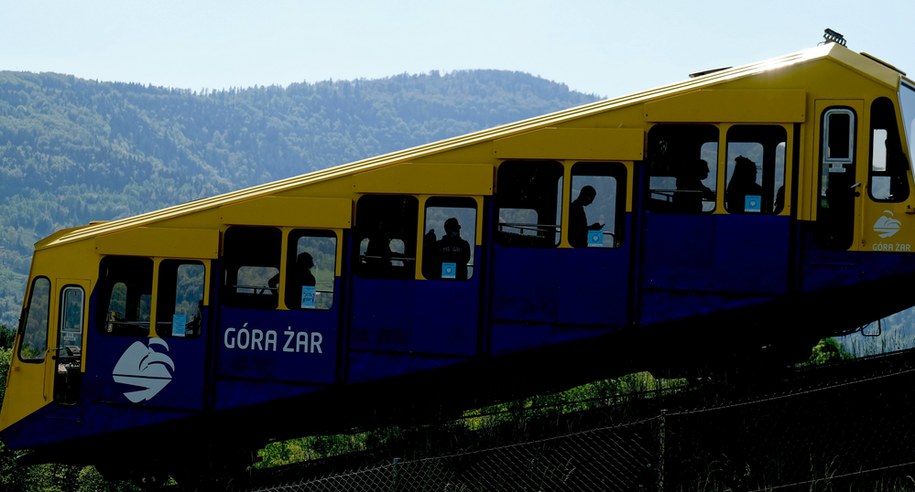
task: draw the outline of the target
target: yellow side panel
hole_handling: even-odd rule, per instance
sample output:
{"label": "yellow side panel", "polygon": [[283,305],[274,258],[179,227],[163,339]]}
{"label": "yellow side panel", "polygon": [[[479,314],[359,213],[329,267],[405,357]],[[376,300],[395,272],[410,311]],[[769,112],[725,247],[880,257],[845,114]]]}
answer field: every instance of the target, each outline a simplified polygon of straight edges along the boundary
{"label": "yellow side panel", "polygon": [[113,254],[186,258],[216,258],[218,254],[219,236],[218,230],[137,227],[126,229],[101,236],[96,239],[96,251],[102,255]]}
{"label": "yellow side panel", "polygon": [[805,121],[806,92],[802,90],[724,90],[717,89],[692,92],[645,104],[645,120],[651,122],[762,122],[799,123]]}
{"label": "yellow side panel", "polygon": [[578,159],[601,160],[639,160],[643,159],[644,135],[643,129],[633,128],[549,128],[495,140],[493,148],[494,155],[498,158],[533,159]]}
{"label": "yellow side panel", "polygon": [[407,193],[433,195],[442,194],[465,195],[491,195],[493,186],[493,168],[491,164],[479,165],[470,164],[404,163],[358,174],[353,178],[354,191],[361,193]]}
{"label": "yellow side panel", "polygon": [[301,227],[338,228],[345,229],[351,227],[352,203],[350,199],[333,198],[268,196],[227,206],[220,208],[220,218],[222,223],[232,225],[263,225]]}
{"label": "yellow side panel", "polygon": [[[37,362],[23,362],[17,355],[23,341],[21,336],[17,335],[10,357],[10,363],[7,375],[6,388],[2,408],[0,412],[0,430],[4,429],[35,412],[52,401],[52,397],[50,381],[53,376],[54,365],[51,351],[46,348],[43,359]],[[59,287],[55,281],[49,283],[47,312],[49,325],[55,326],[58,318],[56,289]],[[33,276],[29,281],[29,289],[33,288]],[[49,333],[47,343],[49,348],[52,341]],[[27,292],[27,300],[33,293]],[[42,300],[37,303],[43,304]]]}
{"label": "yellow side panel", "polygon": [[[45,370],[47,363],[25,363],[19,360],[14,351],[11,356],[9,371],[7,375],[7,381],[5,397],[0,415],[0,431],[33,413],[51,401],[50,389],[46,383],[47,376]],[[45,357],[51,357],[50,352]]]}

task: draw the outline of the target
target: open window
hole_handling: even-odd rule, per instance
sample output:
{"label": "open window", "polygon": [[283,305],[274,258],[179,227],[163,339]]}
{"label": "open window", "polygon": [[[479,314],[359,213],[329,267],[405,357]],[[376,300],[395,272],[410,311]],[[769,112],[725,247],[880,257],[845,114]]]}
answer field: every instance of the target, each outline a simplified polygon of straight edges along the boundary
{"label": "open window", "polygon": [[474,199],[465,197],[430,197],[425,204],[425,222],[423,230],[426,231],[423,241],[423,276],[428,279],[461,280],[472,278],[474,270],[473,257],[476,231],[477,203]]}
{"label": "open window", "polygon": [[282,233],[278,228],[266,227],[234,226],[227,229],[224,238],[224,250],[223,263],[224,267],[223,292],[226,304],[236,307],[267,309],[274,309],[278,307],[279,276],[282,241]]}
{"label": "open window", "polygon": [[709,213],[715,210],[717,196],[718,148],[718,139],[719,131],[716,126],[704,124],[664,124],[652,127],[648,134],[648,145],[649,199],[646,206],[649,211],[657,213],[683,213],[694,214]]}
{"label": "open window", "polygon": [[499,245],[522,247],[555,247],[559,245],[562,204],[563,165],[556,161],[506,161],[499,166],[497,174],[497,188],[495,196],[498,209],[498,227],[496,240]]}
{"label": "open window", "polygon": [[336,263],[337,237],[333,231],[297,229],[290,232],[288,239],[287,260],[286,264],[284,305],[290,309],[330,309],[334,302],[334,284]]}
{"label": "open window", "polygon": [[568,232],[568,243],[574,247],[594,247],[613,248],[622,244],[623,219],[625,206],[626,168],[622,163],[602,162],[579,162],[572,166],[571,190]]}
{"label": "open window", "polygon": [[905,154],[902,149],[895,109],[891,101],[884,96],[875,100],[871,107],[870,183],[869,189],[870,195],[875,201],[890,202],[901,202],[907,199],[910,192],[907,176],[908,166]]}
{"label": "open window", "polygon": [[100,302],[104,309],[98,309],[97,325],[104,334],[145,337],[149,335],[151,318],[153,265],[153,260],[145,257],[107,256],[100,261],[99,282],[98,290]]}
{"label": "open window", "polygon": [[750,213],[777,214],[783,210],[785,193],[784,188],[787,133],[784,127],[775,125],[734,125],[727,130],[727,141],[725,207],[729,213]]}
{"label": "open window", "polygon": [[202,318],[206,270],[204,264],[198,261],[178,260],[163,260],[159,267],[156,328],[157,335],[161,337],[195,337],[200,336],[202,329]]}
{"label": "open window", "polygon": [[359,246],[356,267],[357,274],[365,277],[398,279],[415,278],[417,248],[418,202],[416,197],[408,195],[368,195],[360,198],[356,205],[356,239]]}

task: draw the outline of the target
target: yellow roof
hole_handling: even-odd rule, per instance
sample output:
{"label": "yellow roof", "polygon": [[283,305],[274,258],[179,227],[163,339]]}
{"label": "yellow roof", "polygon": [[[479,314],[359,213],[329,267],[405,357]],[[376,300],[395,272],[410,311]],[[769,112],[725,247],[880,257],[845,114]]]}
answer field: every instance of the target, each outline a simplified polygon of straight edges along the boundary
{"label": "yellow roof", "polygon": [[802,51],[742,66],[713,71],[676,83],[620,97],[600,101],[480,131],[292,177],[117,220],[93,223],[85,226],[59,231],[36,243],[36,250],[64,243],[112,233],[125,229],[143,226],[184,215],[240,203],[245,201],[267,196],[316,183],[380,168],[440,153],[538,129],[553,127],[567,122],[612,110],[759,74],[764,72],[809,62],[818,59],[828,58],[895,89],[905,75],[893,67],[867,54],[860,54],[838,44],[829,43]]}

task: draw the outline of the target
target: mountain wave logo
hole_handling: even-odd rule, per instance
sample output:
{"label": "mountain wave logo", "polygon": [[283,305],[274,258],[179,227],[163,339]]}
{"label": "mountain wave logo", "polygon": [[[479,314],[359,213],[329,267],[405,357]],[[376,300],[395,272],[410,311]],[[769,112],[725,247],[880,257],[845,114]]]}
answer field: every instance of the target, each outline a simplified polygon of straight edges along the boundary
{"label": "mountain wave logo", "polygon": [[892,236],[901,230],[901,222],[898,220],[893,218],[893,212],[889,210],[884,210],[884,215],[878,218],[874,225],[873,230],[882,238],[887,238]]}
{"label": "mountain wave logo", "polygon": [[137,403],[151,399],[155,396],[171,381],[175,368],[173,360],[166,354],[155,349],[163,349],[166,353],[169,349],[167,343],[162,338],[150,338],[147,345],[139,341],[133,343],[122,355],[115,366],[112,374],[115,382],[131,386],[138,389],[123,392],[124,396],[133,403]]}

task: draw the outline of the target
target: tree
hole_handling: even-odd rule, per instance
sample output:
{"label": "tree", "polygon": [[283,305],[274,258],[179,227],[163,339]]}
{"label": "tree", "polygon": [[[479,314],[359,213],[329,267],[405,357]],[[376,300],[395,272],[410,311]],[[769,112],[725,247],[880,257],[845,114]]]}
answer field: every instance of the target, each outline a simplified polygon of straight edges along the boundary
{"label": "tree", "polygon": [[809,359],[806,364],[811,365],[822,365],[841,361],[852,358],[851,354],[833,338],[827,338],[819,341],[813,348]]}

